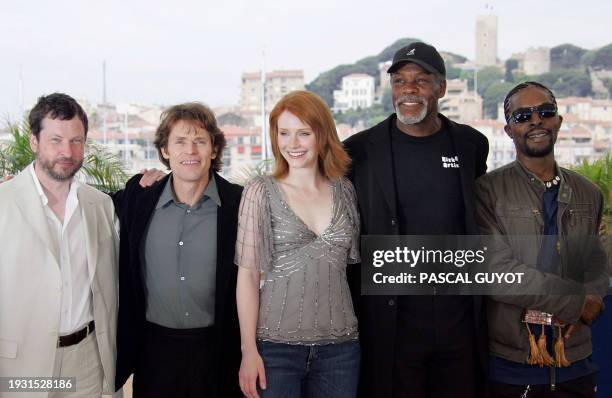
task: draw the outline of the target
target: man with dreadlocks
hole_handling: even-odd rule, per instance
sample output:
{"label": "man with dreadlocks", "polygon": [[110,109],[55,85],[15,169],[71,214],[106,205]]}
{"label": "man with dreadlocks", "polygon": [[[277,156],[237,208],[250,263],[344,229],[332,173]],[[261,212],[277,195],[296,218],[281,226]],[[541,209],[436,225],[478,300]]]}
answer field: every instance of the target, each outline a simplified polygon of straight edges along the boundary
{"label": "man with dreadlocks", "polygon": [[[537,82],[526,82],[518,85],[509,92],[504,101],[505,131],[514,142],[516,150],[516,161],[477,179],[477,221],[483,234],[495,235],[504,242],[491,259],[490,266],[509,272],[523,272],[527,284],[518,288],[519,292],[491,296],[487,305],[490,355],[489,368],[490,389],[493,397],[595,397],[597,365],[591,359],[592,350],[590,325],[603,309],[602,298],[609,284],[605,268],[605,258],[597,243],[597,233],[602,219],[603,199],[601,191],[584,177],[557,165],[553,150],[562,121],[553,92]],[[569,287],[575,294],[559,294]],[[525,295],[525,291],[538,294]]]}

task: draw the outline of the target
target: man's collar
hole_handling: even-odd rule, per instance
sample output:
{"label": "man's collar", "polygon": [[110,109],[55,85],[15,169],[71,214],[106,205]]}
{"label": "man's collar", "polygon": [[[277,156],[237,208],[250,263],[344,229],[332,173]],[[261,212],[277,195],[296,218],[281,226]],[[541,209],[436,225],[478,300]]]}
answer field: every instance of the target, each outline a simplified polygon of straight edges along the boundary
{"label": "man's collar", "polygon": [[[167,205],[169,202],[181,203],[176,197],[174,193],[173,185],[173,177],[172,172],[169,177],[163,190],[159,200],[156,206],[156,210]],[[221,207],[221,200],[218,191],[215,176],[215,174],[211,172],[209,175],[209,181],[207,186],[201,197],[198,202],[202,202],[206,197],[210,198],[217,206]]]}
{"label": "man's collar", "polygon": [[[543,189],[546,187],[543,181],[533,173],[517,159],[515,161],[516,167],[519,171],[525,178],[529,179],[530,182]],[[565,182],[564,181],[564,177],[559,166],[556,160],[554,166],[555,170],[555,174],[561,178],[561,183]]]}
{"label": "man's collar", "polygon": [[[38,193],[41,198],[43,205],[48,205],[48,199],[41,184],[35,171],[35,162],[32,162],[28,167],[34,182],[34,184]],[[69,189],[68,197],[76,196],[78,188],[80,187],[80,182],[73,176],[70,183],[70,191]]]}
{"label": "man's collar", "polygon": [[206,189],[204,193],[204,196],[208,196],[216,205],[220,207],[222,205],[217,186],[216,181],[215,174],[211,172],[209,176],[209,182]]}

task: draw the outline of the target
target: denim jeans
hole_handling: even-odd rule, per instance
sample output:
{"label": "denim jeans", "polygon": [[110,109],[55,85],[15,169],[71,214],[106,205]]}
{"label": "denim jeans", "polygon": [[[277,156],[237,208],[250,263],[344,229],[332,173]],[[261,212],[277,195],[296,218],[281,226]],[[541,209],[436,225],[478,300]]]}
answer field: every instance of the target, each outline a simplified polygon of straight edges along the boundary
{"label": "denim jeans", "polygon": [[260,397],[266,398],[356,398],[360,366],[360,348],[358,340],[341,343],[309,346],[257,341],[258,351],[264,362],[267,385],[267,389],[259,391]]}

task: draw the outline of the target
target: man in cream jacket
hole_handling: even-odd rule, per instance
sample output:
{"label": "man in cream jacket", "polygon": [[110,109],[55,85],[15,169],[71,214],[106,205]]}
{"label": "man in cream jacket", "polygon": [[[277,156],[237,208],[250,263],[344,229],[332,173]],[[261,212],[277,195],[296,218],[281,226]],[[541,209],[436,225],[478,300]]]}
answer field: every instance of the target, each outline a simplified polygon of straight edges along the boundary
{"label": "man in cream jacket", "polygon": [[[64,94],[56,93],[41,97],[29,115],[31,148],[35,154],[35,161],[9,182],[0,185],[0,355],[0,397],[54,397],[59,393],[54,387],[66,386],[57,379],[51,384],[41,382],[43,378],[73,378],[72,392],[60,395],[66,397],[98,397],[113,390],[116,358],[115,342],[118,299],[117,292],[118,236],[113,205],[110,197],[76,180],[74,176],[82,166],[88,121],[84,111],[74,99]],[[16,392],[15,387],[23,387],[23,378],[34,378],[26,384],[27,392]]]}

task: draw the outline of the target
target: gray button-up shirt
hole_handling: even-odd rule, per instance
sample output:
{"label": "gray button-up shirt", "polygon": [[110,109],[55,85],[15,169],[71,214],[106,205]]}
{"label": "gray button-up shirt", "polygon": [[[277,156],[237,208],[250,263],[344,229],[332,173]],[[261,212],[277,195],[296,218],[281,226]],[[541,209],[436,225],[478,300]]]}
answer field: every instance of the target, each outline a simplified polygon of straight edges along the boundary
{"label": "gray button-up shirt", "polygon": [[146,239],[141,252],[144,256],[143,269],[147,299],[146,320],[165,327],[178,329],[206,327],[214,324],[217,250],[217,210],[221,203],[214,177],[211,173],[209,183],[200,200],[192,207],[178,201],[172,187],[173,176],[168,179],[147,230]]}

